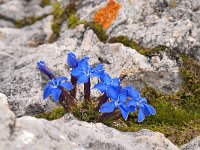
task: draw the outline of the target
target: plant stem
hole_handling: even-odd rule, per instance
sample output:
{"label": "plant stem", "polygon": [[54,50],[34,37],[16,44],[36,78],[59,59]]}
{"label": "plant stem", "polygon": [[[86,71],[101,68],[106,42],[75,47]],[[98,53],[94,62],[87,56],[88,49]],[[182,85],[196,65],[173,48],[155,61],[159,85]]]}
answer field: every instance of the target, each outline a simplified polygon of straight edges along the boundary
{"label": "plant stem", "polygon": [[71,76],[71,82],[74,88],[70,91],[71,96],[75,98],[76,98],[77,86],[77,78],[72,75]]}
{"label": "plant stem", "polygon": [[59,86],[59,89],[62,91],[60,97],[59,97],[62,103],[69,107],[70,106],[76,106],[76,99],[70,95],[70,93],[63,88],[64,87]]}
{"label": "plant stem", "polygon": [[89,102],[90,100],[90,88],[91,86],[90,77],[87,83],[84,83],[84,98],[85,102]]}
{"label": "plant stem", "polygon": [[105,92],[103,95],[98,98],[99,104],[98,102],[97,108],[96,106],[94,110],[97,111],[99,110],[100,106],[108,100],[108,98]]}

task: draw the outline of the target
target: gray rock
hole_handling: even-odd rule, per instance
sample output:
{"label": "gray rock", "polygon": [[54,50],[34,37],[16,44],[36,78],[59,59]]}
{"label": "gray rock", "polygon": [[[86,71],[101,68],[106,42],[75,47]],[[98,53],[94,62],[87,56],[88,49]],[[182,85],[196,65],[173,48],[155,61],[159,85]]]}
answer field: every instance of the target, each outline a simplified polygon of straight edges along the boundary
{"label": "gray rock", "polygon": [[[155,47],[159,45],[164,45],[177,50],[180,52],[183,52],[199,60],[200,60],[200,47],[199,49],[200,42],[199,29],[200,21],[199,12],[200,4],[199,0],[187,0],[175,1],[173,8],[171,4],[174,1],[167,0],[160,0],[162,1],[154,0],[128,0],[115,0],[122,4],[122,7],[119,12],[118,16],[111,26],[107,29],[107,33],[112,37],[120,35],[124,35],[136,41],[145,47]],[[80,3],[78,13],[81,19],[87,19],[91,20],[98,9],[105,6],[106,1],[95,1],[87,0]]]}
{"label": "gray rock", "polygon": [[54,16],[49,16],[39,21],[34,24],[30,26],[25,27],[21,29],[11,28],[6,27],[2,28],[0,28],[0,41],[10,46],[10,45],[14,45],[14,47],[19,46],[25,46],[34,47],[42,44],[48,41],[49,38],[52,33],[51,24],[53,17]]}
{"label": "gray rock", "polygon": [[199,150],[200,148],[200,136],[198,137],[197,137],[190,142],[180,147],[182,148],[179,149],[184,150]]}
{"label": "gray rock", "polygon": [[103,149],[110,150],[139,150],[143,149],[147,150],[151,150],[155,149],[160,150],[179,150],[176,146],[172,144],[169,140],[165,138],[163,134],[157,132],[153,132],[149,130],[142,130],[138,132],[121,132],[115,129],[106,126],[100,123],[89,123],[76,120],[71,114],[66,114],[63,118],[56,120],[52,121],[48,121],[43,119],[37,119],[33,117],[26,116],[19,118],[15,118],[14,114],[10,111],[7,105],[0,103],[0,122],[1,120],[0,129],[1,133],[0,138],[0,145],[1,149],[6,150],[24,150],[29,149],[33,150],[38,149],[49,150],[53,149],[62,150],[70,149],[75,150],[99,150]]}
{"label": "gray rock", "polygon": [[43,8],[40,6],[41,0],[8,0],[10,1],[5,1],[4,3],[0,5],[0,16],[4,16],[3,17],[8,19],[9,20],[23,20],[24,18],[31,17],[35,16],[35,17],[44,15],[45,14],[50,14],[52,10],[52,6],[47,6]]}
{"label": "gray rock", "polygon": [[0,27],[13,27],[11,28],[15,27],[14,23],[12,23],[12,22],[1,19],[0,20]]}

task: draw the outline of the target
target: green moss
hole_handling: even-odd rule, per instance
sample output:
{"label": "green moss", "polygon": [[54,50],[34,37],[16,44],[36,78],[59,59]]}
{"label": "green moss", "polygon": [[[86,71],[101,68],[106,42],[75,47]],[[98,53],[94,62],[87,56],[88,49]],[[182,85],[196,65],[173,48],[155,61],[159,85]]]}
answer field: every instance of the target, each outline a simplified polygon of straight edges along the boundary
{"label": "green moss", "polygon": [[180,70],[180,75],[182,76],[183,82],[182,88],[178,93],[179,98],[180,96],[179,102],[180,100],[180,106],[181,106],[189,111],[196,112],[200,113],[200,63],[197,62],[193,60],[193,59],[183,55],[182,58],[182,66]]}
{"label": "green moss", "polygon": [[19,28],[20,28],[31,25],[40,20],[41,20],[49,15],[50,14],[44,14],[44,15],[36,17],[28,17],[22,20],[16,20],[15,23],[16,27]]}
{"label": "green moss", "polygon": [[43,7],[48,6],[46,5],[51,5],[51,0],[41,0],[40,6]]}
{"label": "green moss", "polygon": [[74,116],[80,120],[90,122],[97,122],[97,120],[100,114],[98,111],[94,111],[95,107],[96,106],[95,101],[93,101],[89,103],[85,103],[83,102],[78,105],[78,107],[72,109],[72,112]]}
{"label": "green moss", "polygon": [[137,43],[134,41],[130,39],[126,36],[116,36],[118,37],[114,37],[110,38],[108,42],[111,43],[121,43],[125,46],[129,47],[136,50],[141,54],[144,55],[148,55],[146,56],[150,55],[155,52],[160,51],[165,49],[165,46],[159,46],[155,48],[150,49],[146,48],[145,48],[141,46]]}
{"label": "green moss", "polygon": [[101,25],[97,23],[93,22],[87,22],[89,23],[85,23],[85,28],[87,28],[93,30],[93,32],[97,35],[98,39],[102,42],[107,42],[105,41],[109,38],[108,37],[105,31]]}
{"label": "green moss", "polygon": [[61,6],[59,2],[56,2],[54,5],[53,11],[52,13],[54,17],[53,21],[52,22],[52,27],[53,33],[49,39],[50,44],[51,43],[57,40],[60,34],[61,27],[64,21],[66,21],[66,19],[70,16],[75,14],[76,12],[76,4],[74,3],[72,3],[67,6],[63,8]]}
{"label": "green moss", "polygon": [[69,28],[74,28],[79,25],[81,24],[85,24],[88,22],[84,20],[80,20],[80,18],[76,15],[72,15],[68,17],[67,22]]}
{"label": "green moss", "polygon": [[63,107],[58,107],[54,109],[50,112],[47,112],[39,114],[34,117],[39,118],[43,118],[49,120],[53,120],[61,118],[63,116],[65,116],[63,115],[67,113],[66,112]]}

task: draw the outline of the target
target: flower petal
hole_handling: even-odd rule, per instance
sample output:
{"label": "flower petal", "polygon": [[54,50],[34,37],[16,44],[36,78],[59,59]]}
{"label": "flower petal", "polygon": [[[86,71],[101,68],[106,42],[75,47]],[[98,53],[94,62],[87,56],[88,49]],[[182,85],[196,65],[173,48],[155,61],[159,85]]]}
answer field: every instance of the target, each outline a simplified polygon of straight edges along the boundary
{"label": "flower petal", "polygon": [[138,112],[138,122],[142,122],[145,118],[145,116],[142,110],[142,108],[140,108]]}
{"label": "flower petal", "polygon": [[144,105],[150,114],[155,115],[156,113],[156,112],[153,106],[149,105],[150,104],[146,104]]}
{"label": "flower petal", "polygon": [[71,70],[71,74],[75,77],[79,77],[80,75],[81,73],[82,75],[82,70],[78,68],[75,68]]}
{"label": "flower petal", "polygon": [[84,71],[88,70],[89,64],[88,63],[88,59],[83,58],[85,59],[81,59],[78,64],[79,68],[83,69]]}
{"label": "flower petal", "polygon": [[72,90],[73,88],[73,87],[72,83],[68,82],[66,82],[59,85],[68,90]]}
{"label": "flower petal", "polygon": [[44,99],[45,99],[51,95],[51,86],[47,85],[44,87],[43,98]]}
{"label": "flower petal", "polygon": [[107,86],[105,83],[99,83],[97,84],[93,87],[99,90],[99,91],[103,93],[104,92],[106,92]]}
{"label": "flower petal", "polygon": [[120,79],[118,78],[113,78],[112,80],[112,84],[115,85],[120,85]]}
{"label": "flower petal", "polygon": [[108,83],[106,84],[110,84],[112,81],[111,77],[106,73],[105,73],[103,78],[103,82]]}
{"label": "flower petal", "polygon": [[128,95],[132,98],[136,99],[140,98],[140,95],[138,91],[131,86],[129,86],[125,88],[128,90]]}
{"label": "flower petal", "polygon": [[116,100],[118,97],[118,91],[117,87],[116,87],[109,85],[106,92],[108,97],[114,100]]}
{"label": "flower petal", "polygon": [[120,93],[119,98],[120,102],[124,103],[126,101],[127,97],[127,92],[126,91],[122,93]]}
{"label": "flower petal", "polygon": [[78,78],[78,84],[85,83],[87,83],[89,79],[89,76],[85,75],[86,74],[81,74]]}
{"label": "flower petal", "polygon": [[137,107],[137,101],[135,99],[131,99],[128,103],[128,106],[132,106]]}
{"label": "flower petal", "polygon": [[136,112],[136,107],[132,106],[128,106],[128,108],[127,108],[129,112],[134,112],[132,113]]}
{"label": "flower petal", "polygon": [[61,93],[61,90],[57,88],[53,88],[55,89],[52,89],[52,96],[55,102],[58,102],[59,101],[59,97]]}
{"label": "flower petal", "polygon": [[125,121],[126,120],[127,120],[129,112],[128,113],[128,109],[126,105],[124,104],[123,104],[119,106],[120,111]]}
{"label": "flower petal", "polygon": [[78,61],[75,55],[73,54],[75,53],[70,52],[69,51],[67,60],[68,66],[69,64],[72,68],[76,68],[78,65]]}
{"label": "flower petal", "polygon": [[114,111],[115,110],[115,106],[114,102],[107,102],[103,104],[102,105],[99,110],[99,112],[106,113],[110,113]]}
{"label": "flower petal", "polygon": [[102,71],[104,70],[103,65],[104,64],[98,64],[97,66],[92,69],[92,73]]}

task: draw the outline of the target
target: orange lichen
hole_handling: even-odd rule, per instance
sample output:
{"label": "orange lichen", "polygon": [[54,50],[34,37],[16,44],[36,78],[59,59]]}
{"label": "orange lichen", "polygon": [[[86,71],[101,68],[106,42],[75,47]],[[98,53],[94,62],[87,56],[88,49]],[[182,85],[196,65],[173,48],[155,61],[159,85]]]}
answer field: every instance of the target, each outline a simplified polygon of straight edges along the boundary
{"label": "orange lichen", "polygon": [[102,8],[97,11],[94,17],[94,21],[102,25],[103,28],[106,29],[109,27],[116,18],[118,14],[119,9],[121,8],[121,4],[116,2],[113,0],[109,0],[109,1],[105,8]]}

